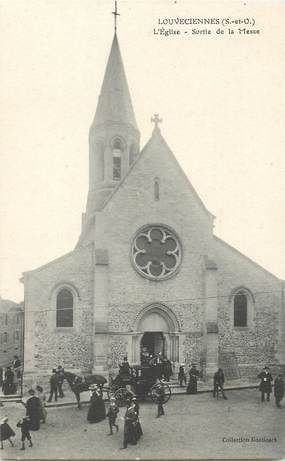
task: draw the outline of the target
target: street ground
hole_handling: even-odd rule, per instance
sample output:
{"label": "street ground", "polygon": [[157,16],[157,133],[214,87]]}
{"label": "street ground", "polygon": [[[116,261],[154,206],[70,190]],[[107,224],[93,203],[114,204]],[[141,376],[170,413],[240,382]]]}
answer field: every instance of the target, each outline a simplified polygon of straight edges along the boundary
{"label": "street ground", "polygon": [[[259,391],[251,389],[227,392],[228,400],[216,400],[208,393],[193,395],[175,395],[165,406],[166,415],[156,419],[156,405],[149,401],[140,403],[140,419],[144,434],[136,446],[131,446],[121,451],[123,436],[123,421],[124,409],[120,409],[119,420],[120,431],[112,436],[107,436],[109,429],[107,420],[96,424],[89,424],[86,420],[88,405],[84,405],[82,410],[72,407],[49,408],[47,421],[38,432],[31,432],[34,446],[23,451],[19,450],[21,446],[19,429],[16,430],[15,447],[10,447],[6,440],[4,449],[0,453],[0,459],[57,459],[61,458],[76,459],[141,459],[214,458],[218,459],[229,458],[285,458],[285,431],[284,426],[285,404],[281,409],[275,408],[274,401],[261,403]],[[15,429],[16,423],[24,413],[24,407],[20,404],[6,402],[4,407],[0,408],[1,416],[8,415],[10,425]],[[253,441],[251,437],[266,438],[267,441]],[[246,441],[232,441],[233,438],[246,438]]]}

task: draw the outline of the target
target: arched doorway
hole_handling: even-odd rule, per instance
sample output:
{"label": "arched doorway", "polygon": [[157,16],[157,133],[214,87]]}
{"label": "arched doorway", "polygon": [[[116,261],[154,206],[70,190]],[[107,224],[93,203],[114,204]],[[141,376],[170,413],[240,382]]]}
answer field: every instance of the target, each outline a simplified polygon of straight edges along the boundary
{"label": "arched doorway", "polygon": [[179,360],[179,333],[178,335],[179,328],[177,318],[170,309],[163,305],[156,304],[148,306],[141,311],[136,320],[135,329],[137,333],[133,335],[132,352],[133,362],[140,363],[146,363],[149,359],[150,355],[154,355],[160,352],[169,359],[174,362]]}
{"label": "arched doorway", "polygon": [[163,356],[168,354],[166,352],[165,337],[162,332],[148,332],[150,331],[144,333],[141,339],[141,345],[140,356],[142,365],[147,365],[150,358],[159,353],[161,353]]}

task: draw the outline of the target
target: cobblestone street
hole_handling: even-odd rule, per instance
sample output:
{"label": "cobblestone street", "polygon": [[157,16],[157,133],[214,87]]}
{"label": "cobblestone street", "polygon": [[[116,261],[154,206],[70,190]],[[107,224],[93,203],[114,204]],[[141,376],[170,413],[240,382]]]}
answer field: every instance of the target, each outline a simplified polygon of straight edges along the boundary
{"label": "cobblestone street", "polygon": [[[259,392],[255,390],[228,391],[228,401],[221,400],[217,401],[208,393],[191,396],[183,395],[173,396],[169,403],[165,406],[166,416],[156,419],[156,406],[150,402],[141,403],[140,417],[144,435],[136,446],[130,446],[125,450],[119,450],[122,446],[124,409],[120,411],[119,419],[120,431],[111,437],[107,437],[108,429],[107,420],[97,424],[90,425],[86,420],[88,405],[79,410],[74,407],[49,408],[47,424],[41,426],[40,432],[32,432],[34,446],[20,452],[20,430],[16,430],[15,447],[8,447],[7,440],[0,456],[4,459],[29,459],[33,458],[44,459],[62,458],[85,459],[104,459],[157,458],[171,459],[178,458],[283,458],[285,453],[284,417],[285,407],[280,410],[275,407],[273,401],[261,404]],[[17,421],[24,413],[24,408],[18,404],[6,404],[1,409],[1,415],[8,415],[10,424],[14,428]],[[242,442],[229,442],[230,437],[238,438],[243,437],[250,440]],[[265,437],[272,441],[251,441],[252,437]]]}

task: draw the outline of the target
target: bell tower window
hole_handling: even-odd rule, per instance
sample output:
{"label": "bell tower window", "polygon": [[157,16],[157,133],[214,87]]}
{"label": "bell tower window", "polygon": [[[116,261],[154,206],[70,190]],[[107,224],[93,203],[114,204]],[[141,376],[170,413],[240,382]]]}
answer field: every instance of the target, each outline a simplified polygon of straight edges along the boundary
{"label": "bell tower window", "polygon": [[122,166],[122,153],[123,149],[122,142],[118,139],[116,139],[113,144],[113,179],[115,180],[119,180],[121,179],[122,171],[121,172]]}

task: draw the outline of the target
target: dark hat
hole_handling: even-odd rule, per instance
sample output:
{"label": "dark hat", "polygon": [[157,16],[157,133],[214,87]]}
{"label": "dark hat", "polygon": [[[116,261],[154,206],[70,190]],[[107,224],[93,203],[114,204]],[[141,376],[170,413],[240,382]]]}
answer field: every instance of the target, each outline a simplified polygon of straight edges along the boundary
{"label": "dark hat", "polygon": [[34,395],[35,393],[35,392],[32,388],[28,390],[28,392],[30,395]]}
{"label": "dark hat", "polygon": [[262,369],[266,369],[269,370],[269,368],[270,367],[266,366]]}
{"label": "dark hat", "polygon": [[52,373],[56,373],[57,370],[54,368],[52,369]]}

